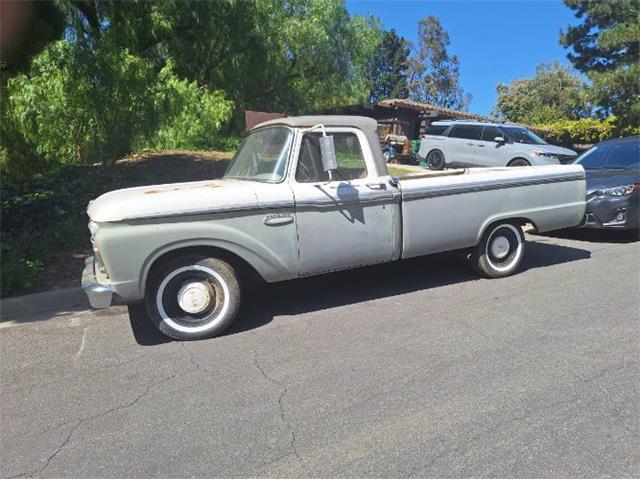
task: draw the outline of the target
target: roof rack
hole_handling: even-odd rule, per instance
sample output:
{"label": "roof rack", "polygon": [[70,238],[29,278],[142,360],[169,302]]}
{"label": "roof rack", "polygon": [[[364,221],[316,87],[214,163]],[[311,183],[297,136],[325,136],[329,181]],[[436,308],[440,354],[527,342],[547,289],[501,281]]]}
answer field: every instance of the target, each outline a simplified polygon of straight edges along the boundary
{"label": "roof rack", "polygon": [[446,119],[446,121],[452,121],[464,123],[474,123],[493,124],[500,124],[500,122],[487,120],[479,120],[460,118],[454,118],[450,119]]}

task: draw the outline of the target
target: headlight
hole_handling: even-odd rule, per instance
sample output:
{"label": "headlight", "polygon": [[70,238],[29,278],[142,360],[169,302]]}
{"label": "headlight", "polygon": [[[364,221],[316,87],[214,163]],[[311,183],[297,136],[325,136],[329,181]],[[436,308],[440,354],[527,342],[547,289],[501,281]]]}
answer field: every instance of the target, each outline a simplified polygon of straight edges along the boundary
{"label": "headlight", "polygon": [[553,159],[557,160],[558,159],[557,154],[554,153],[537,150],[536,150],[531,153],[535,156],[542,157],[544,157],[549,159]]}
{"label": "headlight", "polygon": [[628,185],[624,186],[621,186],[604,189],[599,190],[599,195],[617,196],[621,196],[628,195],[634,192],[636,185]]}

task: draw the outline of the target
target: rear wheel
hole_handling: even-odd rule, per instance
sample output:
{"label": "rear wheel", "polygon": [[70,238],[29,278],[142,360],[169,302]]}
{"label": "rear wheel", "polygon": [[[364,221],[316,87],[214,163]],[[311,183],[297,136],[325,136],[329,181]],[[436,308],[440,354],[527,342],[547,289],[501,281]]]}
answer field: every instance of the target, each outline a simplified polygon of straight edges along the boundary
{"label": "rear wheel", "polygon": [[434,170],[442,170],[445,168],[446,164],[444,155],[442,151],[436,149],[429,152],[426,158],[426,161],[429,169]]}
{"label": "rear wheel", "polygon": [[475,247],[470,256],[470,260],[474,268],[485,277],[494,278],[506,277],[514,273],[520,266],[524,253],[524,236],[520,226],[509,222],[501,222],[493,225],[485,232],[479,244]]}
{"label": "rear wheel", "polygon": [[171,338],[179,340],[193,340],[211,337],[222,333],[236,317],[240,302],[240,289],[235,270],[231,265],[221,259],[211,258],[188,254],[177,257],[167,262],[156,271],[148,283],[145,300],[149,316],[158,329]]}

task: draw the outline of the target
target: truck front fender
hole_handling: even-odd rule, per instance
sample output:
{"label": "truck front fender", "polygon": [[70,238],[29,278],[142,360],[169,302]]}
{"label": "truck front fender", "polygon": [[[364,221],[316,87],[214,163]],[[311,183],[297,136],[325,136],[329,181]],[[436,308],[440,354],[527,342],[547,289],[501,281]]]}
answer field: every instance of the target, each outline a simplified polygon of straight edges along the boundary
{"label": "truck front fender", "polygon": [[98,232],[102,256],[114,291],[123,301],[137,301],[143,298],[148,274],[153,264],[161,257],[184,248],[197,247],[208,247],[227,251],[245,261],[268,282],[273,282],[297,277],[298,272],[295,224],[269,229],[264,224],[262,215],[237,215],[224,218],[219,216],[215,219],[205,218],[175,220],[158,223],[115,224]]}

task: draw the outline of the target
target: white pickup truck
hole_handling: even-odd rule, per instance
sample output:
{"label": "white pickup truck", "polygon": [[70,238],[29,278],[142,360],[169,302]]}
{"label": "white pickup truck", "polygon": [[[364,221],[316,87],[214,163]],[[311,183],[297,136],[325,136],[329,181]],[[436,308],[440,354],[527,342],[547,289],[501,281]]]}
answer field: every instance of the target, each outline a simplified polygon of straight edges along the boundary
{"label": "white pickup truck", "polygon": [[82,283],[94,308],[106,308],[114,302],[127,303],[145,302],[150,320],[164,333],[176,339],[197,339],[221,334],[235,318],[241,301],[242,278],[247,275],[257,275],[268,283],[450,250],[467,249],[472,265],[486,277],[504,277],[517,271],[526,249],[521,225],[531,223],[538,232],[577,225],[583,220],[585,205],[585,173],[580,165],[538,167],[457,169],[398,177],[389,176],[372,118],[345,116],[313,116],[277,119],[255,126],[244,140],[222,179],[125,189],[106,193],[90,203],[88,211],[94,256],[87,259]]}

